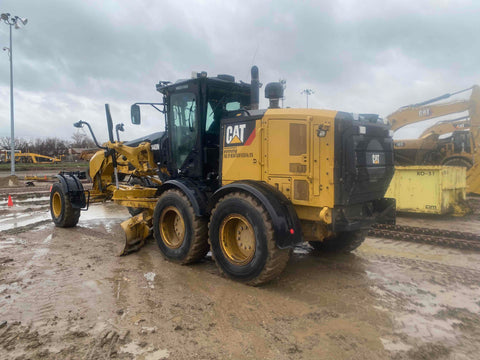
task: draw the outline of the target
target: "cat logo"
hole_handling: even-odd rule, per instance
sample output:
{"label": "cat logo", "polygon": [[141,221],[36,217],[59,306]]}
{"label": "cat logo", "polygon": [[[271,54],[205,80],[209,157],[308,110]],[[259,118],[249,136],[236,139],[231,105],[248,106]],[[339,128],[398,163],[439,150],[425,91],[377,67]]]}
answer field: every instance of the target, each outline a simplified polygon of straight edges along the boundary
{"label": "cat logo", "polygon": [[244,143],[245,132],[246,124],[235,124],[237,125],[233,125],[227,126],[225,136],[226,144],[229,145],[240,145]]}

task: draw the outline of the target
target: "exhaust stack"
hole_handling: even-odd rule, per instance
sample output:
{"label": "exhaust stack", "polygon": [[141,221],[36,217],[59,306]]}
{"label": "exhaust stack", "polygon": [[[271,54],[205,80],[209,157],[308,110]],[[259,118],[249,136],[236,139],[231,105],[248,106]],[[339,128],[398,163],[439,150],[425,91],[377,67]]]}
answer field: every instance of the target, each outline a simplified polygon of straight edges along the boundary
{"label": "exhaust stack", "polygon": [[251,94],[250,107],[253,111],[259,108],[259,90],[260,86],[259,77],[259,72],[258,67],[254,65],[251,69]]}

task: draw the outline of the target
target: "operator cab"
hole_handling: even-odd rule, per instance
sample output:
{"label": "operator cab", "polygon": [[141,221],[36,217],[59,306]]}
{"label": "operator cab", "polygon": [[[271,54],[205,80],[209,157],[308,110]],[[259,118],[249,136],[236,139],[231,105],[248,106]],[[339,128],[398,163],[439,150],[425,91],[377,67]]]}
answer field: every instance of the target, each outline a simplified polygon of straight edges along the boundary
{"label": "operator cab", "polygon": [[164,98],[166,121],[168,130],[165,143],[160,146],[160,150],[165,157],[162,165],[166,167],[172,178],[183,177],[196,178],[217,183],[219,167],[220,120],[232,113],[247,108],[250,104],[250,84],[242,83],[235,83],[233,76],[221,75],[211,78],[206,77],[206,73],[200,73],[194,78],[166,85],[162,82],[157,85],[157,90],[163,94]]}

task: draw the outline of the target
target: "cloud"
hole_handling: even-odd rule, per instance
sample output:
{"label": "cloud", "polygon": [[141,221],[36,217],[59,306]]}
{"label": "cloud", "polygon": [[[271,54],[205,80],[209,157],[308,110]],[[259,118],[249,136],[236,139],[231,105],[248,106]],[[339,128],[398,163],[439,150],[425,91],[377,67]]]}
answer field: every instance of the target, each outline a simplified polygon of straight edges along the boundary
{"label": "cloud", "polygon": [[[3,0],[1,11],[29,18],[28,26],[14,31],[13,38],[17,136],[51,136],[53,128],[58,136],[68,138],[73,131],[71,123],[80,119],[92,122],[101,140],[106,138],[103,103],[110,102],[117,121],[128,122],[130,104],[136,101],[160,101],[160,95],[154,89],[159,80],[173,80],[188,77],[191,71],[206,70],[209,74],[228,73],[243,81],[249,81],[250,65],[259,65],[261,81],[265,83],[283,78],[287,80],[285,106],[300,107],[306,103],[301,91],[307,87],[316,91],[309,99],[310,106],[356,112],[376,112],[386,116],[401,106],[467,87],[480,80],[480,69],[476,63],[480,50],[477,34],[480,27],[476,18],[480,5],[470,1],[334,1],[253,1],[249,0],[213,1],[137,1],[51,0],[35,1]],[[9,69],[7,56],[0,56],[0,136],[9,136]],[[129,138],[158,130],[162,119],[152,112],[141,127],[128,126],[124,137]],[[8,45],[8,26],[0,23],[0,46]]]}

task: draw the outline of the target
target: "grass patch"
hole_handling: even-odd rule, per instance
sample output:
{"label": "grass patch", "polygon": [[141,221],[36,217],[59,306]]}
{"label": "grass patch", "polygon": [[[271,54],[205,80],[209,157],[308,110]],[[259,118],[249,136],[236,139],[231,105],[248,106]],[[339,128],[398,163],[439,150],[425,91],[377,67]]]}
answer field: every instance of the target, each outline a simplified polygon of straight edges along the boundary
{"label": "grass patch", "polygon": [[[75,162],[77,163],[69,162],[59,162],[61,163],[49,164],[45,164],[23,163],[15,163],[15,171],[23,171],[46,170],[57,170],[59,171],[63,170],[67,171],[76,170],[84,170],[88,169],[89,162]],[[11,163],[2,163],[0,166],[0,172],[5,171],[11,171]]]}

